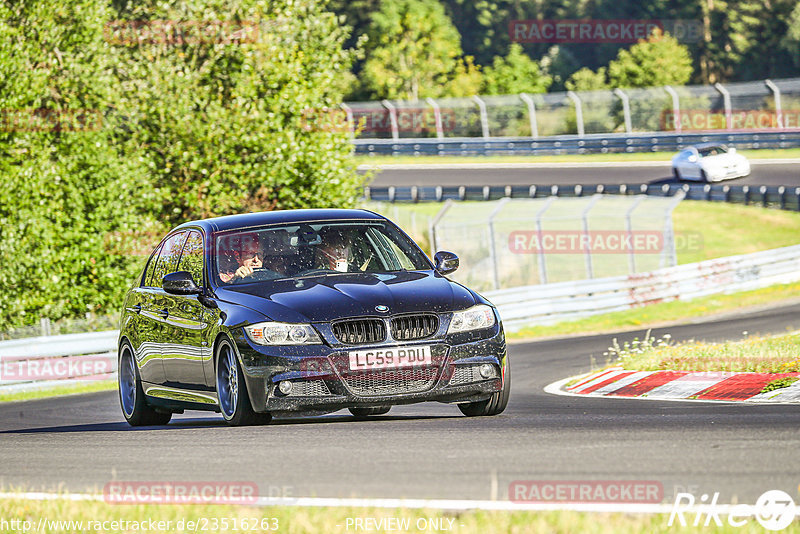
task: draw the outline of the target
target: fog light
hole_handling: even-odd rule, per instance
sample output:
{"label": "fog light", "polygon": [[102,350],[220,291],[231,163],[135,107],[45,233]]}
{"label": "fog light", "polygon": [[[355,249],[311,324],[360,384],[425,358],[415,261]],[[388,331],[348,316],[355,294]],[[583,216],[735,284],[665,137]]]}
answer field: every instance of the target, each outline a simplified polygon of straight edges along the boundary
{"label": "fog light", "polygon": [[494,376],[494,367],[490,364],[482,364],[479,371],[481,376],[486,379],[490,378]]}
{"label": "fog light", "polygon": [[279,390],[282,394],[287,395],[292,391],[293,387],[293,383],[290,381],[281,381],[283,382],[279,382],[278,387]]}

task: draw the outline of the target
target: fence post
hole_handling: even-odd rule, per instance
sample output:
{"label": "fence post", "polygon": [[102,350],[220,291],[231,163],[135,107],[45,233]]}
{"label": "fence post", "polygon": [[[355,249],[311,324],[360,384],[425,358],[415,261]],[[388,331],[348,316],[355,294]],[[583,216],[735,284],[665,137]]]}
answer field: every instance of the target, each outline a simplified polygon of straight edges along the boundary
{"label": "fence post", "polygon": [[578,135],[580,137],[584,137],[584,127],[582,109],[582,103],[579,96],[573,91],[568,91],[567,96],[572,100],[575,107],[576,113],[576,119]]}
{"label": "fence post", "polygon": [[614,88],[614,94],[619,97],[622,102],[624,118],[625,130],[628,134],[632,133],[632,126],[630,108],[629,99],[628,95],[619,88]]}
{"label": "fence post", "polygon": [[625,218],[626,230],[630,239],[631,245],[629,252],[629,274],[636,273],[635,256],[634,249],[632,245],[633,241],[633,231],[631,217],[633,212],[646,197],[645,195],[637,195],[637,196],[630,208],[626,211]]}
{"label": "fence post", "polygon": [[490,133],[489,129],[487,108],[485,102],[478,96],[476,95],[472,97],[479,107],[483,138],[487,139],[490,138]]}
{"label": "fence post", "polygon": [[432,108],[434,112],[435,124],[436,132],[438,140],[444,138],[443,131],[441,112],[438,103],[432,98],[428,97],[426,101]]}
{"label": "fence post", "polygon": [[679,189],[673,197],[673,202],[665,209],[664,247],[662,254],[661,267],[671,267],[677,265],[677,256],[675,248],[674,232],[672,216],[672,213],[679,203],[685,198],[686,194],[685,190]]}
{"label": "fence post", "polygon": [[494,222],[496,216],[503,207],[511,198],[505,197],[498,202],[498,204],[488,217],[488,225],[490,248],[490,257],[493,268],[493,279],[494,289],[500,289],[499,274],[499,264],[497,256]]}
{"label": "fence post", "polygon": [[725,110],[726,122],[726,130],[733,130],[732,118],[732,114],[730,94],[724,86],[720,83],[715,83],[714,86],[717,91],[722,95]]}
{"label": "fence post", "polygon": [[679,97],[676,91],[671,86],[667,85],[668,86],[664,86],[664,90],[669,94],[672,99],[673,115],[674,126],[676,133],[681,133],[682,129],[680,117],[680,102]]}
{"label": "fence post", "polygon": [[542,245],[543,239],[543,232],[541,223],[541,219],[543,215],[554,201],[558,198],[554,196],[550,196],[544,201],[544,205],[540,209],[535,215],[535,222],[539,246],[538,255],[537,253],[540,278],[540,283],[544,284],[548,283],[546,265],[545,251]]}
{"label": "fence post", "polygon": [[530,124],[531,136],[533,139],[537,139],[539,135],[538,132],[538,126],[536,114],[536,110],[535,105],[533,99],[527,93],[522,93],[518,96],[526,103],[528,111]]}
{"label": "fence post", "polygon": [[390,121],[392,133],[392,140],[399,140],[399,132],[397,116],[397,112],[395,106],[388,100],[384,99],[381,103],[389,112],[390,116]]}
{"label": "fence post", "polygon": [[429,227],[430,242],[431,252],[430,251],[431,258],[435,255],[438,246],[436,234],[436,227],[449,209],[453,203],[453,199],[447,199],[437,214],[430,220]]}
{"label": "fence post", "polygon": [[40,317],[40,323],[42,336],[51,336],[51,323],[49,317]]}
{"label": "fence post", "polygon": [[585,247],[585,255],[587,279],[594,279],[593,272],[591,252],[591,241],[589,237],[588,216],[589,212],[597,202],[601,199],[603,195],[598,193],[592,196],[592,198],[584,210],[581,215],[584,235],[586,236]]}
{"label": "fence post", "polygon": [[781,100],[781,92],[777,85],[768,78],[765,82],[766,86],[773,92],[775,108],[776,118],[776,127],[782,130],[783,126],[783,122]]}
{"label": "fence post", "polygon": [[346,115],[346,119],[348,124],[348,128],[350,131],[352,137],[355,137],[355,125],[352,110],[346,103],[341,103],[340,106],[345,111]]}

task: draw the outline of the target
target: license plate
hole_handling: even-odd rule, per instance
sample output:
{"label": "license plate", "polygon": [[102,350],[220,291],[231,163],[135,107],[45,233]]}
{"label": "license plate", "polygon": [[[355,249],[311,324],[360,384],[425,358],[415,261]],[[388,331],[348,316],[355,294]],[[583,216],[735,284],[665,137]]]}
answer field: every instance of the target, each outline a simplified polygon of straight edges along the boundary
{"label": "license plate", "polygon": [[431,365],[431,353],[430,346],[417,346],[413,347],[397,347],[356,351],[349,352],[349,358],[350,370],[365,370],[394,368],[413,367]]}

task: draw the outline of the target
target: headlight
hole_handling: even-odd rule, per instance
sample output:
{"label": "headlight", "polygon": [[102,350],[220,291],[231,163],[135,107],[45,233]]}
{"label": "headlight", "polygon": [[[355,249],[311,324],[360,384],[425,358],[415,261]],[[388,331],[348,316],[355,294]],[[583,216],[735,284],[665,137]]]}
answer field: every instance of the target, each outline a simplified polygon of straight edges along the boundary
{"label": "headlight", "polygon": [[491,327],[495,324],[495,316],[492,308],[486,305],[477,305],[464,311],[454,312],[453,316],[448,329],[448,334],[452,333],[483,329]]}
{"label": "headlight", "polygon": [[257,344],[264,345],[295,345],[320,344],[321,340],[315,330],[309,324],[294,324],[274,322],[264,322],[243,327],[251,341]]}

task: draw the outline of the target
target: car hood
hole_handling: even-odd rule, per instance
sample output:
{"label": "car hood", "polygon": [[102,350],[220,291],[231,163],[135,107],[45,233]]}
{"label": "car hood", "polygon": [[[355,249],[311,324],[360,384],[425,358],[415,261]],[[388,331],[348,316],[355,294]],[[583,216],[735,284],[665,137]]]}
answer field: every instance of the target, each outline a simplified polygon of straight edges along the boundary
{"label": "car hood", "polygon": [[377,315],[376,306],[380,305],[389,306],[388,314],[428,311],[444,312],[468,308],[476,303],[476,299],[468,289],[433,272],[410,271],[406,272],[375,274],[371,273],[347,273],[263,282],[216,289],[218,298],[256,310],[264,314],[272,320],[283,322],[326,322],[344,317],[371,316]]}

